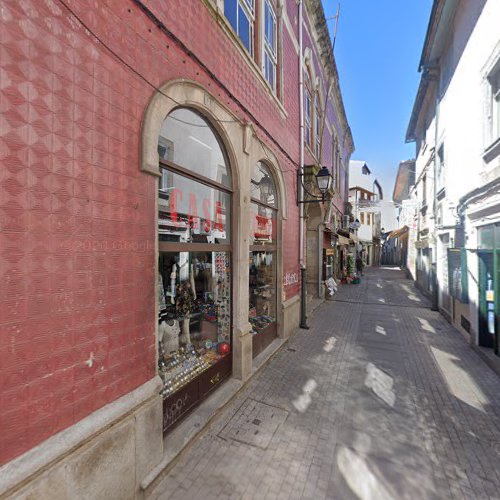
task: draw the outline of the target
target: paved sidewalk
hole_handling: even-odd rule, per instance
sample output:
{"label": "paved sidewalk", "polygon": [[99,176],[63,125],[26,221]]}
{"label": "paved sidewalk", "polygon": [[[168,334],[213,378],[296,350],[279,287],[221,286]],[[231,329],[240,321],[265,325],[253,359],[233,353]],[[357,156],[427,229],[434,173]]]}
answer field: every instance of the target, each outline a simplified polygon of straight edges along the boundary
{"label": "paved sidewalk", "polygon": [[157,499],[259,499],[437,499],[475,499],[500,498],[500,381],[454,329],[437,313],[430,311],[426,300],[400,270],[387,268],[373,269],[367,268],[361,285],[342,285],[335,301],[322,303],[310,320],[311,330],[297,332],[285,348],[281,350],[181,457],[152,495]]}

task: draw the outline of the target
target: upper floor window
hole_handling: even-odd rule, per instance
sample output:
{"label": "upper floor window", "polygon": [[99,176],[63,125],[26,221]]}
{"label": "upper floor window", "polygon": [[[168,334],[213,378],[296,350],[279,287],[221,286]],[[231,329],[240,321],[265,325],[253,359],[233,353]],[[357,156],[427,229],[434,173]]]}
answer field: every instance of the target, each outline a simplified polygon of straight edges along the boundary
{"label": "upper floor window", "polygon": [[315,137],[315,153],[317,158],[320,159],[321,139],[321,107],[320,102],[319,93],[316,93],[315,104],[315,129],[314,133]]}
{"label": "upper floor window", "polygon": [[308,72],[306,72],[305,82],[304,99],[304,109],[305,131],[305,141],[308,146],[312,149],[312,124],[313,116],[312,118],[313,110],[312,85],[310,76]]}
{"label": "upper floor window", "polygon": [[332,134],[332,171],[334,178],[334,185],[337,190],[338,188],[338,179],[337,160],[336,151],[337,145],[336,147],[337,141],[335,135],[336,134]]}
{"label": "upper floor window", "polygon": [[338,144],[338,140],[336,143],[336,160],[337,168],[336,166],[337,178],[337,188],[340,193],[341,187],[341,179],[340,175],[341,167],[341,161],[340,152]]}
{"label": "upper floor window", "polygon": [[276,0],[224,0],[224,14],[251,57],[261,70],[264,78],[271,88],[273,93],[281,97],[282,75],[280,66],[281,54],[281,15]]}
{"label": "upper floor window", "polygon": [[265,0],[264,13],[264,52],[263,59],[264,75],[274,92],[276,92],[277,55],[277,21],[275,12],[270,0]]}
{"label": "upper floor window", "polygon": [[254,38],[255,16],[255,0],[225,0],[224,5],[224,13],[229,22],[252,57],[254,54]]}
{"label": "upper floor window", "polygon": [[490,74],[488,77],[489,83],[491,87],[491,138],[493,141],[500,138],[500,61],[494,70]]}
{"label": "upper floor window", "polygon": [[438,160],[437,183],[437,187],[440,188],[444,187],[444,182],[445,160],[445,153],[444,144],[443,144],[439,147],[438,152]]}

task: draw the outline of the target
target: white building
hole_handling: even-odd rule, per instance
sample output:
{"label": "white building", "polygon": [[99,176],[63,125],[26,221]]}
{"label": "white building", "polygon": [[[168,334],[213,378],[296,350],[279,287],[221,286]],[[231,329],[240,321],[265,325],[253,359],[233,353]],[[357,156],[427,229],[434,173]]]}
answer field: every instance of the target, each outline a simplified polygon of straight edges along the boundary
{"label": "white building", "polygon": [[381,207],[380,203],[383,198],[383,192],[380,184],[364,161],[350,161],[349,168],[349,202],[352,207],[352,214],[355,221],[360,224],[357,231],[357,236],[359,240],[358,251],[362,253],[362,257],[366,265],[378,265],[380,262],[381,220]]}
{"label": "white building", "polygon": [[500,0],[434,0],[419,67],[422,74],[406,137],[407,141],[416,142],[416,182],[412,194],[418,210],[416,277],[421,288],[432,296],[435,304],[464,334],[470,335],[471,343],[494,348],[498,328],[499,296],[500,199]]}

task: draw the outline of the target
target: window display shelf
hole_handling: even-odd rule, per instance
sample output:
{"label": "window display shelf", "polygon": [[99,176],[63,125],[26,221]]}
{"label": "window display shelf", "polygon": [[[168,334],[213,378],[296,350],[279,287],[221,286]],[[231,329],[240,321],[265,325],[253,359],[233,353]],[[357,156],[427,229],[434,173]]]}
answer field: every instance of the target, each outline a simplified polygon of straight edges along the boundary
{"label": "window display shelf", "polygon": [[160,361],[160,375],[164,381],[164,386],[160,394],[165,398],[179,390],[199,375],[205,372],[212,366],[222,359],[225,355],[218,354],[215,350],[209,349],[202,351],[196,351],[193,346],[191,351],[181,350],[173,355],[169,356],[164,356]]}

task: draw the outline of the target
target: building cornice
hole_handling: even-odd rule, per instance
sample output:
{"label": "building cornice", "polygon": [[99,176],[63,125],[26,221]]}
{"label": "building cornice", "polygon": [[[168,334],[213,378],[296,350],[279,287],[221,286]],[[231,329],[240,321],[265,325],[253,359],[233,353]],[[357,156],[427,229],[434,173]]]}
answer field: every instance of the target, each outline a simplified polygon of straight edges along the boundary
{"label": "building cornice", "polygon": [[436,77],[435,70],[439,69],[440,59],[445,46],[443,42],[446,38],[449,31],[450,22],[453,18],[459,4],[459,0],[434,0],[432,7],[421,56],[419,64],[418,71],[422,73],[414,105],[412,111],[406,135],[406,142],[414,142],[417,137],[416,130],[418,125],[418,121],[431,81],[437,81],[438,76]]}
{"label": "building cornice", "polygon": [[351,155],[354,150],[354,143],[351,130],[347,118],[340,88],[338,71],[336,65],[330,36],[321,0],[305,0],[306,13],[310,22],[311,27],[315,33],[315,40],[317,44],[322,65],[325,70],[327,76],[330,77],[333,84],[333,93],[335,105],[342,131],[343,137],[342,143]]}

